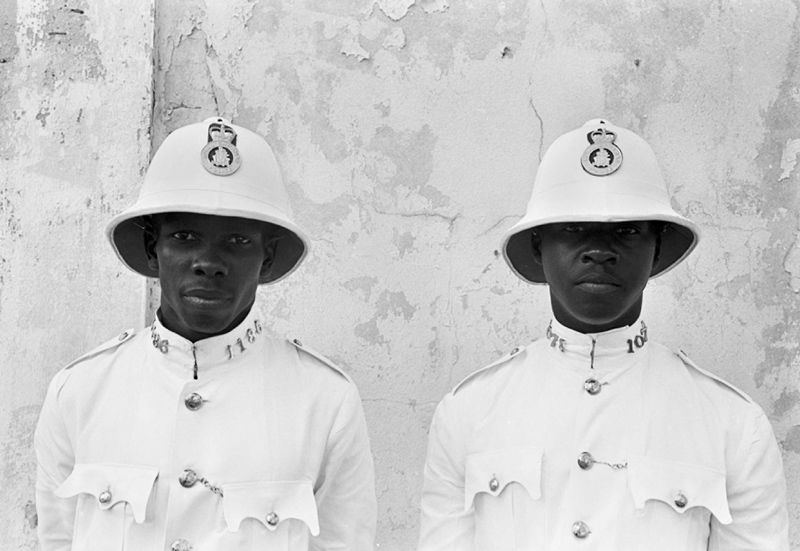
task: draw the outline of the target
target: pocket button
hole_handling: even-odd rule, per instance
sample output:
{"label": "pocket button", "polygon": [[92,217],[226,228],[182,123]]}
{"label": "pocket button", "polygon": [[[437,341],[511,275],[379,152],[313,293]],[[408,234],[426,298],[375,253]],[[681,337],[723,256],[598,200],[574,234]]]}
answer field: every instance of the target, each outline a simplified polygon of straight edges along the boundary
{"label": "pocket button", "polygon": [[113,496],[110,490],[105,490],[98,495],[98,499],[99,503],[105,505],[111,502]]}
{"label": "pocket button", "polygon": [[591,531],[587,524],[582,521],[576,521],[572,526],[572,532],[575,537],[579,539],[584,539],[590,535]]}
{"label": "pocket button", "polygon": [[267,524],[271,527],[276,527],[279,522],[279,517],[274,511],[267,514],[265,519]]}
{"label": "pocket button", "polygon": [[688,504],[688,499],[683,492],[678,492],[675,497],[674,499],[674,503],[677,507],[682,509],[683,508]]}
{"label": "pocket button", "polygon": [[171,548],[170,546],[170,551],[193,551],[193,548],[189,541],[184,539],[178,539],[172,543]]}
{"label": "pocket button", "polygon": [[492,493],[496,492],[499,488],[499,482],[495,475],[490,479],[489,484],[489,489]]}

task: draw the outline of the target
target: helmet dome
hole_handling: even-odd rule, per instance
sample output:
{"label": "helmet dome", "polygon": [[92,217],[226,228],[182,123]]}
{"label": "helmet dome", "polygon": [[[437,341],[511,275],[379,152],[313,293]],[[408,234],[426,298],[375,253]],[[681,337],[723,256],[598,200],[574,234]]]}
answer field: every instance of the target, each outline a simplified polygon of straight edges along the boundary
{"label": "helmet dome", "polygon": [[183,212],[252,219],[271,224],[280,238],[277,243],[272,270],[260,280],[260,284],[274,283],[291,273],[307,254],[309,240],[293,221],[291,209],[279,166],[271,148],[261,136],[245,128],[235,125],[220,117],[213,117],[202,122],[178,128],[165,139],[150,163],[137,201],[110,221],[106,229],[107,236],[119,259],[134,272],[150,277],[158,277],[158,273],[149,267],[145,253],[142,217],[158,213]]}

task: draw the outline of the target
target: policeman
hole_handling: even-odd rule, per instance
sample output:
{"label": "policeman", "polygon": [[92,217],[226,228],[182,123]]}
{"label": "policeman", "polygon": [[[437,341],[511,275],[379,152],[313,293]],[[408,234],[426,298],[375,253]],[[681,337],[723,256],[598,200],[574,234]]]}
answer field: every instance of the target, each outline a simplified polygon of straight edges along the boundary
{"label": "policeman", "polygon": [[671,208],[667,190],[651,148],[640,137],[605,120],[593,120],[554,141],[541,162],[526,215],[505,234],[503,252],[514,273],[530,283],[548,283],[554,317],[543,337],[467,377],[441,401],[433,418],[424,473],[420,550],[475,551],[545,550],[682,551],[788,550],[787,516],[781,458],[771,427],[762,410],[745,393],[653,341],[640,315],[643,291],[647,281],[668,271],[689,254],[699,240],[696,226]]}
{"label": "policeman", "polygon": [[38,529],[42,550],[149,550],[194,551],[266,549],[283,550],[373,550],[376,510],[372,460],[360,397],[350,377],[296,339],[287,341],[267,337],[264,322],[253,306],[258,284],[272,284],[292,273],[308,252],[308,239],[291,220],[287,195],[274,154],[261,136],[218,117],[180,128],[167,137],[151,162],[137,203],[111,220],[106,232],[121,261],[135,272],[160,279],[162,295],[157,318],[148,329],[125,332],[61,369],[50,384],[36,431]]}

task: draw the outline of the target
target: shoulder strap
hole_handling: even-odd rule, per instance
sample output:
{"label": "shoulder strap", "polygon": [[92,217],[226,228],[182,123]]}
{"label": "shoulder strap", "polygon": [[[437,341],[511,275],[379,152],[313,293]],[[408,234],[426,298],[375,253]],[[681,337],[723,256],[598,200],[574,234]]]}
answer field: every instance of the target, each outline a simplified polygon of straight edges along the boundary
{"label": "shoulder strap", "polygon": [[329,359],[320,353],[304,344],[297,338],[287,338],[287,341],[293,345],[296,349],[309,355],[316,359],[320,362],[341,375],[350,382],[352,382],[351,378],[340,368]]}
{"label": "shoulder strap", "polygon": [[700,367],[692,360],[688,356],[683,350],[679,350],[676,355],[682,360],[684,364],[698,372],[728,388],[749,402],[753,402],[752,398],[746,393],[732,384],[715,374]]}
{"label": "shoulder strap", "polygon": [[525,350],[523,347],[516,347],[508,353],[492,363],[478,370],[473,372],[466,377],[453,388],[452,393],[454,394],[467,383],[475,378],[479,375],[493,369],[506,363],[510,360],[518,355]]}
{"label": "shoulder strap", "polygon": [[90,351],[78,357],[66,365],[64,369],[69,369],[78,364],[86,360],[96,356],[103,352],[117,347],[131,339],[135,333],[134,329],[129,329],[112,338]]}

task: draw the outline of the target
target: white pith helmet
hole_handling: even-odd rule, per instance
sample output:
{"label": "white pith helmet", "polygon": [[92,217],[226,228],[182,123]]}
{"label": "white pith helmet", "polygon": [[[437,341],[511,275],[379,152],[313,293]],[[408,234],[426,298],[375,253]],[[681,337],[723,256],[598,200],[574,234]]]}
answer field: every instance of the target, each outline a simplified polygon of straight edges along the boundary
{"label": "white pith helmet", "polygon": [[604,119],[592,119],[582,126],[557,138],[545,153],[538,169],[526,214],[504,234],[502,249],[505,259],[519,277],[533,283],[546,283],[541,264],[534,262],[531,233],[535,227],[551,223],[586,222],[662,221],[666,223],[661,238],[660,253],[650,277],[656,277],[666,272],[682,261],[699,242],[698,226],[672,209],[666,185],[652,149],[641,137]]}
{"label": "white pith helmet", "polygon": [[279,235],[272,268],[268,274],[260,279],[259,284],[273,283],[288,275],[298,266],[308,251],[308,239],[292,220],[291,209],[279,166],[271,148],[261,136],[245,128],[235,125],[219,116],[175,129],[164,141],[150,162],[137,202],[112,219],[105,231],[117,255],[125,265],[137,273],[150,277],[158,277],[158,273],[149,267],[145,250],[142,217],[158,213],[183,212],[252,219],[272,224],[272,233]]}

